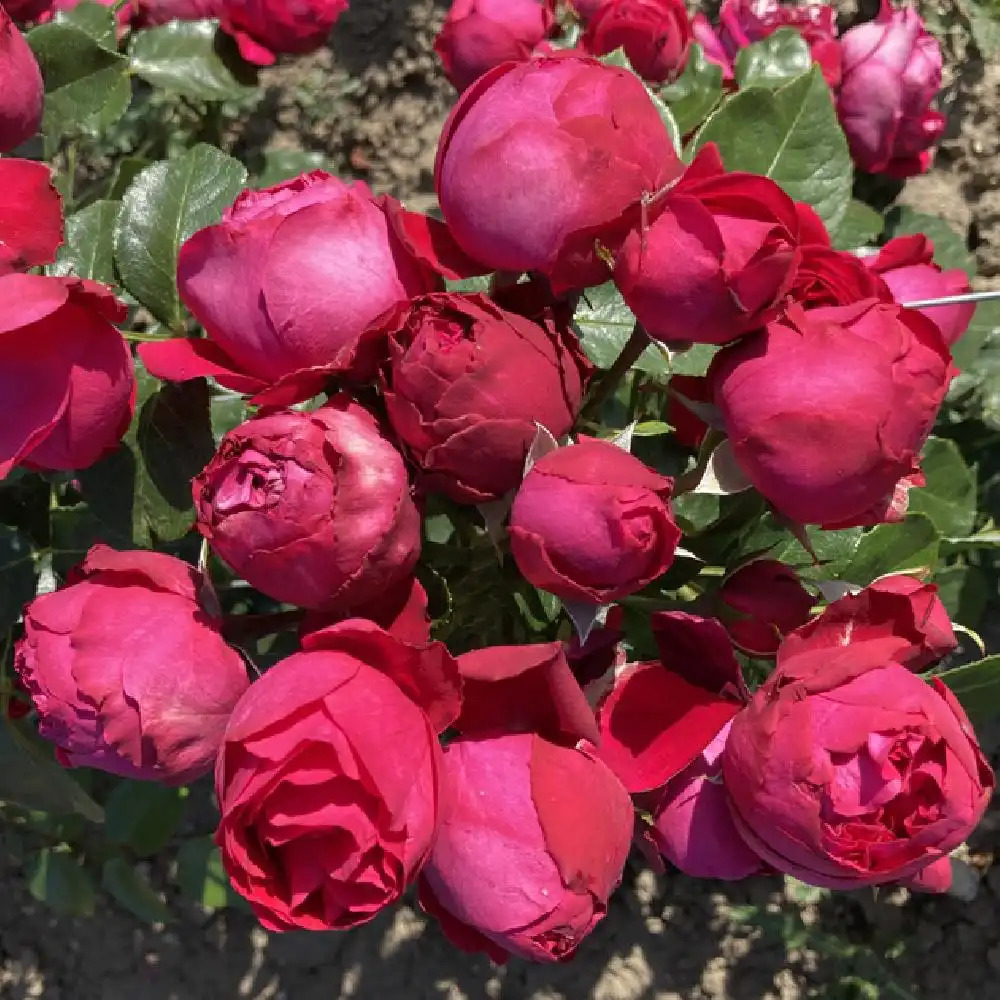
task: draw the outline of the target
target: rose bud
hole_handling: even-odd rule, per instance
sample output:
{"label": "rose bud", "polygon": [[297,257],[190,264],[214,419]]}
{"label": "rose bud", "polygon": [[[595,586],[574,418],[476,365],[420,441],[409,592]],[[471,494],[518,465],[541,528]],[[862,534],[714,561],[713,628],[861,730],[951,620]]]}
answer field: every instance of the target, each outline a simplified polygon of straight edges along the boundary
{"label": "rose bud", "polygon": [[880,578],[856,594],[849,594],[830,604],[822,613],[787,636],[781,648],[789,655],[803,646],[812,649],[845,645],[892,635],[899,637],[899,649],[893,652],[893,659],[912,670],[923,670],[939,661],[958,646],[948,613],[939,599],[937,587],[901,573]]}
{"label": "rose bud", "polygon": [[9,152],[35,135],[40,127],[43,108],[44,85],[38,64],[32,51],[4,8],[0,4],[0,153]]}
{"label": "rose bud", "polygon": [[673,80],[684,71],[692,38],[692,32],[683,0],[615,0],[604,5],[590,18],[580,43],[582,49],[596,56],[603,56],[621,48],[637,73],[645,80],[657,83]]}
{"label": "rose bud", "polygon": [[[918,301],[966,293],[972,290],[965,272],[958,269],[945,271],[933,261],[933,243],[921,234],[894,238],[882,247],[876,256],[863,258],[863,264],[882,279],[898,302]],[[971,323],[976,307],[973,302],[918,310],[938,326],[947,344],[951,346],[959,339]]]}
{"label": "rose bud", "polygon": [[249,684],[243,659],[221,639],[221,623],[206,606],[201,577],[192,566],[166,554],[144,551],[119,552],[98,544],[69,576],[68,586],[35,599],[24,610],[25,635],[16,649],[15,666],[38,711],[40,734],[57,746],[56,755],[65,766],[98,768],[118,775],[175,785],[186,784],[211,770],[230,712]]}
{"label": "rose bud", "polygon": [[135,399],[135,382],[131,354],[114,323],[124,321],[126,309],[105,286],[85,280],[10,273],[0,278],[0,398],[4,399],[5,415],[0,425],[0,480],[18,463],[34,469],[69,470],[86,468],[117,447],[131,420]]}
{"label": "rose bud", "polygon": [[759,326],[776,315],[793,280],[798,262],[799,222],[794,202],[769,178],[743,173],[725,173],[715,146],[704,147],[678,184],[656,205],[648,231],[638,227],[629,235],[617,260],[614,279],[629,307],[651,336],[657,340],[723,344]]}
{"label": "rose bud", "polygon": [[270,396],[267,401],[285,404],[319,393],[331,371],[369,379],[385,350],[365,335],[367,328],[386,308],[437,287],[437,277],[409,248],[405,234],[397,228],[399,204],[387,198],[375,199],[363,182],[348,183],[317,170],[263,191],[245,190],[217,224],[198,231],[181,247],[178,263],[178,287],[183,301],[206,330],[208,340],[178,339],[142,345],[140,354],[148,369],[158,377],[177,381],[208,374],[235,391],[259,394],[276,383],[292,389],[288,397]]}
{"label": "rose bud", "polygon": [[585,381],[591,369],[575,337],[560,318],[550,312],[538,323],[500,308],[485,295],[437,294],[421,297],[396,308],[378,323],[378,332],[388,334],[390,357],[384,380],[386,409],[395,435],[422,470],[421,485],[430,492],[440,492],[461,503],[480,503],[500,498],[520,484],[527,452],[540,424],[559,437],[569,431],[579,411]]}
{"label": "rose bud", "polygon": [[216,768],[216,791],[221,817],[216,839],[233,888],[248,900],[259,920],[268,930],[334,930],[358,926],[400,897],[428,855],[438,824],[441,753],[436,736],[456,717],[460,699],[457,667],[441,643],[412,647],[393,638],[368,621],[352,620],[303,639],[303,651],[284,659],[264,674],[237,703],[227,728]]}
{"label": "rose bud", "polygon": [[918,470],[917,459],[941,404],[951,376],[950,355],[934,323],[914,311],[868,299],[853,306],[804,310],[794,305],[762,331],[718,353],[708,374],[736,461],[753,484],[779,512],[796,522],[831,527],[871,524],[898,517],[896,490]]}
{"label": "rose bud", "polygon": [[437,918],[447,939],[466,951],[483,951],[500,963],[510,955],[547,962],[567,959],[606,912],[607,900],[620,881],[633,830],[633,807],[626,792],[614,775],[581,744],[578,749],[559,746],[530,733],[477,739],[462,738],[451,742],[444,752],[441,827],[420,881],[420,902],[426,911]]}
{"label": "rose bud", "polygon": [[464,90],[487,71],[504,62],[526,60],[535,48],[549,36],[555,26],[554,0],[453,0],[443,27],[434,42],[434,48],[443,63],[445,74],[457,89]]}
{"label": "rose bud", "polygon": [[348,0],[221,0],[218,16],[223,30],[234,37],[243,58],[251,63],[262,66],[272,65],[279,54],[304,54],[312,52],[324,45],[335,23],[348,6]]}
{"label": "rose bud", "polygon": [[673,519],[669,500],[673,483],[612,443],[580,435],[579,443],[550,453],[532,465],[515,498],[510,519],[511,552],[519,570],[530,583],[565,600],[605,605],[637,591],[664,573],[671,565],[681,535]]}
{"label": "rose bud", "polygon": [[314,412],[278,411],[245,422],[224,436],[216,456],[192,483],[199,530],[219,557],[253,586],[273,599],[320,611],[346,611],[372,599],[410,574],[420,551],[420,517],[412,501],[403,459],[382,434],[370,414],[343,394]]}
{"label": "rose bud", "polygon": [[915,880],[922,889],[946,888],[936,879],[920,878],[927,866],[940,862],[966,839],[984,813],[994,786],[994,777],[958,701],[938,678],[929,684],[900,663],[908,657],[906,636],[893,635],[891,623],[879,623],[867,638],[845,631],[842,645],[811,647],[808,640],[778,651],[778,668],[756,692],[747,708],[735,717],[723,755],[723,773],[733,818],[746,842],[776,869],[812,885],[839,889]]}
{"label": "rose bud", "polygon": [[928,148],[938,141],[945,129],[945,117],[930,107],[942,84],[942,57],[938,41],[926,30],[918,12],[910,7],[894,9],[889,0],[883,0],[877,18],[848,30],[841,40],[843,75],[836,108],[856,164],[865,171],[903,178],[926,171],[932,158]]}
{"label": "rose bud", "polygon": [[[137,29],[167,24],[172,21],[190,21],[220,17],[227,4],[227,0],[132,0],[124,9],[127,22]],[[98,0],[108,5],[115,0]]]}
{"label": "rose bud", "polygon": [[766,658],[775,656],[783,636],[807,622],[815,602],[791,568],[776,560],[759,559],[742,566],[724,580],[718,595],[724,610],[724,624],[734,644],[747,655]]}
{"label": "rose bud", "polygon": [[694,40],[702,45],[707,57],[723,67],[725,79],[733,79],[735,59],[741,49],[769,36],[781,28],[791,27],[797,30],[808,44],[813,61],[819,65],[826,81],[833,89],[839,84],[841,75],[841,57],[837,34],[837,12],[833,6],[820,3],[789,4],[776,0],[723,0],[719,15],[719,26],[717,34],[703,14],[696,14],[693,20]]}
{"label": "rose bud", "polygon": [[63,240],[63,226],[61,198],[52,182],[52,172],[46,164],[20,159],[0,159],[0,276],[53,262],[58,248]]}
{"label": "rose bud", "polygon": [[683,168],[664,125],[644,86],[632,73],[576,55],[564,54],[496,67],[464,92],[445,124],[437,153],[435,184],[442,211],[457,243],[466,253],[494,269],[514,272],[538,271],[550,278],[555,293],[601,283],[609,277],[604,251],[614,254],[632,226],[638,225],[643,194],[659,190],[679,175]]}

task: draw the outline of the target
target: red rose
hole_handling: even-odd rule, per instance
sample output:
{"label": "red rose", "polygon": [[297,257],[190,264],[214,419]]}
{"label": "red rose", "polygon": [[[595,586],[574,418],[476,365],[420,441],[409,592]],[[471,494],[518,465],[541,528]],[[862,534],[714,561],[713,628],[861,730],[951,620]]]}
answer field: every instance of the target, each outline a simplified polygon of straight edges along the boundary
{"label": "red rose", "polygon": [[15,665],[38,711],[40,734],[56,745],[58,759],[67,766],[95,767],[119,775],[174,784],[186,784],[211,770],[231,710],[249,684],[243,659],[221,639],[219,622],[205,606],[200,575],[193,567],[171,556],[147,551],[118,552],[100,544],[94,547],[63,588],[35,599],[24,609],[25,636],[17,648]]}
{"label": "red rose", "polygon": [[801,259],[790,294],[792,299],[809,308],[824,306],[842,306],[853,305],[865,299],[877,299],[887,302],[894,301],[888,285],[855,254],[836,250],[829,245],[809,244],[801,248]]}
{"label": "red rose", "polygon": [[342,395],[313,412],[280,411],[242,423],[224,437],[216,456],[192,483],[198,517],[198,527],[220,557],[259,590],[280,601],[322,611],[348,610],[372,599],[410,574],[420,550],[420,518],[412,501],[403,458],[381,434],[373,419],[363,408]]}
{"label": "red rose", "polygon": [[453,740],[444,753],[442,819],[439,834],[420,881],[420,904],[439,921],[448,940],[467,951],[485,951],[501,963],[511,954],[541,962],[567,959],[605,913],[608,898],[621,879],[633,829],[633,811],[629,797],[613,774],[586,749],[562,747],[531,734]]}
{"label": "red rose", "polygon": [[53,6],[56,0],[4,0],[3,8],[11,18],[21,23],[40,20]]}
{"label": "red rose", "polygon": [[951,376],[950,356],[935,325],[915,312],[868,299],[853,306],[804,310],[794,306],[762,331],[718,353],[708,374],[737,461],[753,484],[779,512],[798,522],[833,527],[875,523],[893,516],[894,490],[917,470],[917,458],[941,404]]}
{"label": "red rose", "polygon": [[794,202],[771,179],[744,173],[725,173],[714,145],[703,149],[680,181],[653,210],[648,232],[636,227],[625,242],[615,268],[615,280],[627,304],[651,336],[662,341],[725,343],[759,326],[776,315],[792,283],[799,260],[799,219]]}
{"label": "red rose", "polygon": [[278,54],[305,54],[323,47],[335,23],[348,6],[347,0],[222,0],[218,12],[223,30],[235,38],[241,54],[248,62],[263,66],[273,65]]}
{"label": "red rose", "polygon": [[540,423],[558,438],[569,431],[579,411],[585,380],[591,369],[571,331],[550,312],[538,323],[502,309],[484,295],[440,294],[419,298],[397,308],[379,324],[379,332],[389,334],[390,360],[385,379],[385,401],[392,429],[422,470],[422,486],[463,503],[479,503],[497,499],[516,488],[522,478],[525,458]]}
{"label": "red rose", "polygon": [[533,585],[565,600],[601,604],[610,602],[637,591],[665,572],[672,563],[680,534],[672,516],[669,499],[673,483],[610,442],[581,436],[578,444],[556,450],[536,462],[525,478],[514,500],[509,527],[512,554],[520,571]]}
{"label": "red rose", "polygon": [[[838,647],[801,641],[778,651],[778,669],[754,695],[749,706],[734,719],[723,757],[723,774],[732,814],[743,838],[772,866],[809,884],[842,889],[912,880],[928,890],[948,887],[920,876],[965,840],[985,811],[995,780],[959,702],[939,680],[927,683],[902,664],[920,653],[910,647],[909,636],[896,634],[890,622],[877,623],[874,613],[862,622],[868,635],[853,634],[848,626]],[[866,614],[877,609],[874,602],[860,605]]]}
{"label": "red rose", "polygon": [[683,0],[614,0],[604,4],[590,16],[580,44],[585,51],[600,57],[621,48],[638,74],[648,81],[660,83],[675,79],[684,71],[692,38],[692,32]]}
{"label": "red rose", "polygon": [[42,116],[44,87],[39,66],[30,48],[4,8],[0,5],[0,153],[6,153],[30,139],[39,129]]}
{"label": "red rose", "polygon": [[135,401],[135,382],[130,350],[113,323],[123,321],[127,312],[106,287],[90,281],[25,274],[9,274],[0,278],[0,398],[4,400],[5,416],[0,425],[0,479],[19,463],[33,468],[67,470],[85,468],[115,448],[129,425]]}
{"label": "red rose", "polygon": [[538,271],[549,277],[556,293],[605,281],[609,270],[595,247],[598,243],[613,253],[639,218],[642,194],[657,191],[680,174],[683,168],[661,119],[641,82],[631,73],[575,55],[566,54],[499,66],[478,80],[460,98],[443,129],[435,169],[435,183],[442,211],[456,241],[466,253],[499,271]]}
{"label": "red rose", "polygon": [[525,60],[552,31],[555,26],[554,0],[453,0],[443,27],[434,42],[434,48],[441,59],[447,78],[460,90],[464,90],[487,71],[504,62]]}
{"label": "red rose", "polygon": [[[226,6],[226,0],[130,0],[118,17],[124,17],[135,29],[161,25],[174,21],[191,21],[219,17]],[[109,6],[115,0],[97,0]]]}
{"label": "red rose", "polygon": [[268,929],[342,930],[369,921],[379,910],[398,899],[424,862],[437,832],[441,762],[437,735],[456,717],[460,700],[457,668],[441,643],[412,647],[392,638],[369,621],[352,620],[305,638],[302,651],[283,660],[252,685],[236,705],[225,734],[216,769],[216,791],[221,817],[216,838],[229,879]]}
{"label": "red rose", "polygon": [[21,271],[52,262],[63,239],[63,224],[61,199],[52,182],[51,169],[44,164],[33,161],[17,159],[1,159],[0,164],[0,276],[16,271]]}
{"label": "red rose", "polygon": [[[922,234],[893,238],[881,248],[877,255],[864,258],[862,264],[880,277],[900,304],[967,293],[972,290],[965,272],[958,269],[944,271],[933,260],[934,245]],[[958,340],[971,323],[976,307],[973,302],[917,310],[936,323],[949,347]]]}

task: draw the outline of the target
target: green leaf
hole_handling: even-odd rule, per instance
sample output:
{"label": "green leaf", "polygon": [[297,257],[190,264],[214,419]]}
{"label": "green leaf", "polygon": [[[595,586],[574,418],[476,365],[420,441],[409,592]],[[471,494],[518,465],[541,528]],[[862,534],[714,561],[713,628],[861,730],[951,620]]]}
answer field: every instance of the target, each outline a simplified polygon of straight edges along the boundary
{"label": "green leaf", "polygon": [[[609,282],[599,286],[588,289],[581,300],[574,318],[574,323],[584,351],[593,363],[600,368],[610,368],[623,349],[631,334],[635,324],[635,318],[613,283]],[[653,343],[644,352],[634,367],[656,377],[668,377],[672,370],[669,356],[666,350]]]}
{"label": "green leaf", "polygon": [[38,60],[45,83],[45,104],[42,128],[50,144],[63,136],[83,131],[98,132],[124,114],[131,99],[131,87],[128,75],[128,60],[111,49],[104,46],[78,27],[67,24],[49,23],[33,29],[26,37]]}
{"label": "green leaf", "polygon": [[100,200],[93,203],[66,219],[65,240],[57,255],[57,261],[51,272],[60,275],[73,275],[111,285],[116,281],[113,257],[113,231],[120,209],[120,202]]}
{"label": "green leaf", "polygon": [[937,584],[939,597],[953,620],[974,629],[986,610],[990,594],[988,580],[984,573],[978,566],[955,564],[940,569],[934,576],[932,582]]}
{"label": "green leaf", "polygon": [[37,576],[30,541],[16,529],[0,524],[0,644],[7,629],[21,616],[23,606],[35,596]]}
{"label": "green leaf", "polygon": [[49,906],[58,913],[69,916],[89,916],[94,912],[96,897],[94,886],[89,873],[68,853],[54,851],[46,848],[40,851],[30,868],[27,887],[33,898]]}
{"label": "green leaf", "polygon": [[267,188],[298,176],[303,173],[318,170],[333,172],[332,166],[325,153],[309,150],[279,149],[264,151],[263,156],[263,167],[255,179],[255,187]]}
{"label": "green leaf", "polygon": [[186,800],[185,790],[149,782],[126,781],[119,782],[105,802],[105,834],[109,841],[130,847],[139,857],[152,856],[162,850],[170,840],[183,814]]}
{"label": "green leaf", "polygon": [[670,108],[681,133],[686,135],[695,129],[718,104],[722,96],[722,67],[706,59],[702,47],[694,43],[690,48],[688,61],[684,71],[679,78],[672,83],[660,89],[660,95]]}
{"label": "green leaf", "polygon": [[178,331],[183,327],[184,314],[176,286],[176,263],[180,246],[196,231],[219,221],[223,210],[234,200],[246,181],[247,172],[239,162],[211,146],[199,144],[177,159],[157,163],[143,170],[135,179],[124,196],[114,240],[116,264],[125,288],[160,321],[173,330]]}
{"label": "green leaf", "polygon": [[759,87],[777,89],[808,72],[813,64],[808,45],[798,31],[792,28],[782,28],[771,35],[740,50],[735,61],[735,77],[740,88]]}
{"label": "green leaf", "polygon": [[52,758],[48,747],[36,742],[16,725],[8,720],[0,720],[0,800],[11,801],[29,808],[59,814],[77,813],[92,822],[99,823],[103,821],[103,811],[63,767]]}
{"label": "green leaf", "polygon": [[903,522],[880,524],[864,535],[854,556],[838,575],[845,581],[866,586],[877,578],[887,574],[921,570],[933,571],[936,567],[941,537],[931,520],[925,514],[909,514]]}
{"label": "green leaf", "polygon": [[829,89],[817,65],[807,74],[775,91],[754,87],[731,96],[706,122],[694,141],[696,151],[710,141],[717,144],[727,169],[766,175],[779,183],[792,198],[810,204],[833,232],[838,228],[849,204],[853,175],[853,168],[845,136],[838,122]]}
{"label": "green leaf", "polygon": [[934,248],[934,261],[944,269],[961,269],[971,278],[975,276],[976,268],[974,255],[968,250],[965,239],[940,217],[917,211],[904,206],[898,206],[891,209],[885,220],[885,233],[886,239],[904,235],[922,234],[932,241]]}
{"label": "green leaf", "polygon": [[145,547],[183,537],[193,526],[194,518],[191,481],[214,455],[215,445],[210,414],[208,387],[203,379],[162,385],[138,365],[139,397],[136,416],[118,451],[78,474],[92,512],[108,529]]}
{"label": "green leaf", "polygon": [[184,896],[211,910],[242,904],[242,898],[232,890],[221,861],[220,852],[209,837],[186,840],[178,852],[177,883]]}
{"label": "green leaf", "polygon": [[256,73],[245,63],[231,65],[223,59],[222,52],[216,42],[218,22],[211,20],[196,21],[175,21],[133,35],[130,51],[133,72],[154,86],[195,100],[222,101],[242,98],[252,92],[256,84]]}
{"label": "green leaf", "polygon": [[110,7],[94,2],[82,2],[72,9],[57,11],[55,18],[55,23],[74,27],[85,33],[99,44],[110,50],[117,50],[117,27],[115,14]]}
{"label": "green leaf", "polygon": [[976,478],[965,462],[957,446],[953,441],[931,437],[925,445],[921,465],[927,482],[925,487],[910,490],[908,508],[911,512],[926,514],[940,533],[946,536],[966,536],[973,530],[976,511]]}
{"label": "green leaf", "polygon": [[882,232],[884,225],[884,219],[879,213],[863,202],[853,199],[848,204],[846,211],[836,231],[831,235],[836,249],[850,251],[874,244]]}
{"label": "green leaf", "polygon": [[144,157],[126,156],[117,162],[108,186],[106,198],[112,201],[120,202],[130,185],[142,170],[151,165],[152,161]]}
{"label": "green leaf", "polygon": [[172,917],[167,906],[142,875],[123,858],[117,857],[104,862],[102,876],[102,884],[104,889],[120,904],[136,916],[150,923],[168,923]]}
{"label": "green leaf", "polygon": [[967,330],[951,348],[955,364],[964,372],[971,370],[975,374],[980,352],[992,341],[996,344],[995,338],[1000,330],[1000,301],[986,301],[977,304],[973,318]]}
{"label": "green leaf", "polygon": [[949,670],[937,675],[937,678],[947,685],[965,709],[974,724],[988,722],[1000,715],[1000,655],[993,655],[979,661]]}

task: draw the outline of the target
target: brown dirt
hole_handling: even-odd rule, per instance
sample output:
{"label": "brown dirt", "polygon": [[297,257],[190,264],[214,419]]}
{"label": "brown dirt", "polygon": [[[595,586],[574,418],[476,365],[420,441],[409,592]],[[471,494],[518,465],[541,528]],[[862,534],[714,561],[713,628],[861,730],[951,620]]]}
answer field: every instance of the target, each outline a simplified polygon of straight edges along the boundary
{"label": "brown dirt", "polygon": [[[31,899],[17,858],[0,857],[5,892],[0,897],[0,999],[44,998],[48,1000],[345,1000],[431,1000],[794,1000],[801,997],[978,1000],[993,996],[1000,967],[1000,867],[988,872],[978,899],[971,905],[899,892],[825,896],[773,878],[719,885],[631,870],[603,922],[570,964],[543,968],[516,961],[501,969],[452,949],[416,909],[406,905],[349,934],[266,934],[242,911],[210,915],[178,899],[170,901],[178,919],[166,927],[148,928],[109,904],[88,921],[60,919]],[[265,99],[236,134],[236,149],[312,150],[323,154],[332,168],[404,198],[416,209],[434,205],[432,170],[436,139],[453,95],[429,49],[448,0],[356,0],[339,25],[329,49],[263,73]],[[909,182],[901,201],[944,217],[966,233],[986,279],[1000,278],[1000,130],[1000,60],[988,65],[954,51],[947,102],[952,124],[932,173]],[[974,862],[986,870],[1000,853],[1000,808],[994,808],[970,845]],[[1000,730],[988,742],[1000,746]]]}

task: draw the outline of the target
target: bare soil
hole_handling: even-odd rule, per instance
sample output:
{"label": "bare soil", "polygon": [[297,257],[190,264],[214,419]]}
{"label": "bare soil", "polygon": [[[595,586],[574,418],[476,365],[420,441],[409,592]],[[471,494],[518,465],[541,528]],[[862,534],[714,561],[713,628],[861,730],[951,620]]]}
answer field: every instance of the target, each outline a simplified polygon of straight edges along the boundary
{"label": "bare soil", "polygon": [[[973,904],[897,892],[826,895],[772,878],[725,886],[631,868],[602,923],[571,963],[549,968],[513,961],[503,969],[454,950],[414,906],[406,905],[349,934],[266,934],[247,913],[232,910],[212,915],[178,899],[169,900],[178,918],[167,927],[145,927],[125,912],[106,904],[89,920],[59,919],[29,896],[18,859],[0,857],[4,890],[0,897],[0,999],[45,998],[49,1000],[345,1000],[481,1000],[796,1000],[803,997],[980,1000],[995,996],[1000,970],[1000,866],[1000,807],[993,808],[970,844],[971,860],[985,873],[980,895]],[[437,136],[453,97],[430,48],[448,0],[354,0],[326,51],[264,72],[265,101],[237,130],[235,149],[310,150],[321,153],[333,169],[403,198],[415,209],[434,205],[432,174]],[[947,219],[966,235],[987,284],[1000,283],[1000,59],[988,64],[953,46],[945,102],[951,125],[932,172],[909,183],[900,201]],[[986,736],[987,747],[1000,747],[1000,729]]]}

